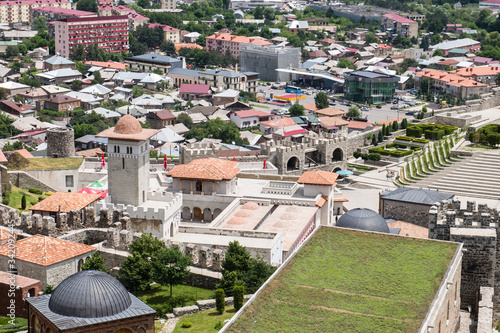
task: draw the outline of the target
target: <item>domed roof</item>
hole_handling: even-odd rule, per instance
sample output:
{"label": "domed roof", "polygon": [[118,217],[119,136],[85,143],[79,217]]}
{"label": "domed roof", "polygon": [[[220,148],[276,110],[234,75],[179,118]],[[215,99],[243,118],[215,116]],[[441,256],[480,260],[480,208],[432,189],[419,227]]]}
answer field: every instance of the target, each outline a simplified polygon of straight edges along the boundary
{"label": "domed roof", "polygon": [[238,217],[232,217],[227,223],[227,224],[236,225],[242,225],[247,223],[247,222],[244,218]]}
{"label": "domed roof", "polygon": [[55,313],[63,316],[85,318],[96,318],[110,316],[117,314],[129,308],[132,302],[130,295],[123,285],[115,278],[110,275],[100,271],[91,270],[87,270],[76,273],[70,276],[60,283],[51,296],[49,303],[49,309]]}
{"label": "domed roof", "polygon": [[248,202],[244,204],[241,208],[241,209],[252,210],[257,210],[259,207],[257,203],[253,202]]}
{"label": "domed roof", "polygon": [[141,132],[142,132],[142,128],[138,120],[132,116],[130,115],[126,115],[122,117],[121,117],[117,123],[116,124],[114,130],[115,133],[122,134],[137,134]]}
{"label": "domed roof", "polygon": [[374,211],[370,209],[362,208],[356,208],[345,213],[341,216],[336,224],[337,227],[349,228],[361,230],[388,233],[390,232],[389,228],[386,222],[383,217]]}

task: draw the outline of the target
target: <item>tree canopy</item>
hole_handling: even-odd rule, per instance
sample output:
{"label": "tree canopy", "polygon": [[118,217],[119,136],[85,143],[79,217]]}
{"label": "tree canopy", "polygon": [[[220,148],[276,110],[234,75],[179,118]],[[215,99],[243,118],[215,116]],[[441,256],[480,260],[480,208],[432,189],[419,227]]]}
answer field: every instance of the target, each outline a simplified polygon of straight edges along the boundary
{"label": "tree canopy", "polygon": [[323,109],[328,107],[329,105],[328,96],[323,92],[318,92],[315,98],[315,104],[318,110],[319,109]]}
{"label": "tree canopy", "polygon": [[84,263],[81,267],[81,270],[98,270],[109,274],[110,272],[104,265],[104,261],[102,257],[99,253],[99,252],[95,251],[92,255],[92,256],[86,259]]}
{"label": "tree canopy", "polygon": [[154,257],[152,261],[153,267],[153,280],[163,286],[168,285],[170,286],[170,297],[172,297],[172,290],[173,286],[184,283],[190,272],[188,267],[191,265],[192,261],[190,257],[181,252],[178,246],[173,246],[169,248],[162,248]]}
{"label": "tree canopy", "polygon": [[248,139],[244,138],[242,140],[239,129],[235,123],[230,122],[226,123],[218,117],[217,119],[209,120],[205,122],[194,125],[185,135],[186,139],[194,138],[199,141],[205,138],[221,139],[224,142],[229,143],[233,143],[237,145],[249,145]]}
{"label": "tree canopy", "polygon": [[289,109],[290,115],[294,117],[303,116],[304,114],[305,107],[297,103],[295,104],[293,104]]}
{"label": "tree canopy", "polygon": [[76,5],[76,9],[78,10],[85,11],[93,12],[97,13],[98,11],[98,6],[96,0],[79,0]]}

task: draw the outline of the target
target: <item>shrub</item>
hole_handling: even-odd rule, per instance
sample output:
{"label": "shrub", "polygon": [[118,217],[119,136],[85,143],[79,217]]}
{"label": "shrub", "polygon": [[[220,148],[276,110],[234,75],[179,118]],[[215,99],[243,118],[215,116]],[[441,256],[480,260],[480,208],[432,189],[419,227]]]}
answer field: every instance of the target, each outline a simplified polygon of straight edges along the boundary
{"label": "shrub", "polygon": [[225,309],[225,293],[223,289],[217,289],[215,293],[216,303],[216,309],[219,313],[220,314],[224,313]]}
{"label": "shrub", "polygon": [[2,199],[2,204],[7,205],[9,204],[10,200],[10,196],[4,196]]}
{"label": "shrub", "polygon": [[192,323],[190,322],[182,322],[181,327],[184,328],[188,328],[192,327]]}
{"label": "shrub", "polygon": [[355,151],[354,153],[353,151],[353,157],[357,159],[360,157],[361,157],[361,153],[359,151]]}
{"label": "shrub", "polygon": [[27,200],[26,195],[23,195],[21,201],[21,206],[22,210],[25,210],[27,206]]}
{"label": "shrub", "polygon": [[43,194],[43,191],[39,189],[35,188],[30,188],[27,190],[31,193],[40,195]]}
{"label": "shrub", "polygon": [[396,139],[406,141],[411,141],[409,142],[413,141],[413,138],[406,136],[397,136]]}
{"label": "shrub", "polygon": [[410,126],[406,128],[406,135],[412,137],[420,138],[422,135],[424,131],[423,130],[421,127],[414,126]]}
{"label": "shrub", "polygon": [[381,155],[378,153],[372,153],[368,154],[368,160],[376,161],[380,161],[381,159]]}
{"label": "shrub", "polygon": [[225,325],[221,322],[223,321],[219,321],[215,324],[214,328],[215,330],[219,330]]}
{"label": "shrub", "polygon": [[445,131],[442,129],[438,129],[436,130],[427,130],[424,132],[425,136],[426,139],[435,140],[440,140],[444,135],[445,137]]}
{"label": "shrub", "polygon": [[[233,289],[234,301],[234,307],[237,311],[238,310],[243,306],[244,296],[244,286],[241,286],[235,285]],[[381,155],[377,154],[379,157],[380,159],[380,156]]]}
{"label": "shrub", "polygon": [[45,199],[44,198],[43,196],[42,196],[38,196],[38,200],[39,202]]}

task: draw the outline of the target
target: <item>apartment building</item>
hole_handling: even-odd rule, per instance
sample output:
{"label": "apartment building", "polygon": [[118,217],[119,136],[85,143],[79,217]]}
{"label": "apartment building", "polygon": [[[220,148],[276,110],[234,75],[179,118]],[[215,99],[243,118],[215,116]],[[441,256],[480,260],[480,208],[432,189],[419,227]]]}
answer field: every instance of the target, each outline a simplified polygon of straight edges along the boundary
{"label": "apartment building", "polygon": [[163,30],[164,36],[164,41],[170,40],[171,41],[175,44],[175,43],[179,43],[181,38],[180,34],[180,30],[167,25],[165,25],[157,23],[148,23],[147,26],[152,29],[159,27]]}
{"label": "apartment building", "polygon": [[482,66],[478,67],[471,67],[458,69],[452,72],[465,78],[469,78],[482,83],[489,85],[496,85],[497,78],[500,73],[500,66]]}
{"label": "apartment building", "polygon": [[267,46],[273,44],[260,37],[235,36],[228,33],[216,33],[216,34],[206,37],[206,50],[210,51],[214,50],[222,54],[225,54],[228,48],[234,57],[239,57],[240,53],[240,46],[246,44],[256,45],[261,46]]}
{"label": "apartment building", "polygon": [[108,4],[102,4],[98,5],[98,12],[99,16],[112,16],[114,15],[113,11],[114,7],[112,5]]}
{"label": "apartment building", "polygon": [[382,16],[381,21],[382,31],[387,31],[389,37],[396,35],[409,38],[416,37],[418,36],[418,22],[402,16],[393,13],[389,13]]}
{"label": "apartment building", "polygon": [[422,78],[426,77],[431,79],[429,88],[434,93],[442,92],[443,93],[448,94],[454,98],[466,99],[474,96],[489,92],[489,88],[486,84],[472,80],[474,79],[464,77],[457,74],[447,72],[433,69],[428,69],[415,73],[415,86],[419,86]]}
{"label": "apartment building", "polygon": [[128,16],[108,16],[106,17],[82,18],[70,18],[55,22],[55,45],[56,53],[64,57],[68,58],[71,51],[81,44],[87,47],[91,44],[95,43],[106,52],[117,52],[128,51],[129,47],[129,20]]}
{"label": "apartment building", "polygon": [[172,10],[176,9],[177,5],[177,0],[162,0],[160,1],[161,7],[161,9],[165,9]]}
{"label": "apartment building", "polygon": [[93,17],[97,17],[97,13],[85,11],[64,8],[56,7],[52,7],[47,7],[32,8],[31,15],[31,19],[30,23],[32,24],[34,19],[40,16],[44,16],[47,22],[66,19],[67,18],[80,18]]}
{"label": "apartment building", "polygon": [[53,7],[60,8],[71,9],[71,2],[67,0],[22,0],[18,1],[0,1],[0,23],[23,23],[30,24],[31,20],[32,10],[36,8],[43,7]]}
{"label": "apartment building", "polygon": [[207,84],[211,86],[213,91],[221,91],[229,89],[246,91],[256,93],[258,85],[259,73],[249,72],[242,73],[232,72],[224,70],[209,70],[205,71],[199,71],[199,84]]}

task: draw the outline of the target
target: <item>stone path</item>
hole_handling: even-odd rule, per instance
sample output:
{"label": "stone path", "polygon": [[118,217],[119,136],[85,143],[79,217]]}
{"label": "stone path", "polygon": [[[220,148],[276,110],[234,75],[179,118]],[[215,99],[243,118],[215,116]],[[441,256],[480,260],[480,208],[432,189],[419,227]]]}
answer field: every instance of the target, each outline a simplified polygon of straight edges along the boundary
{"label": "stone path", "polygon": [[170,333],[174,330],[176,325],[180,318],[178,317],[171,319],[167,320],[167,321],[160,332],[161,333]]}

